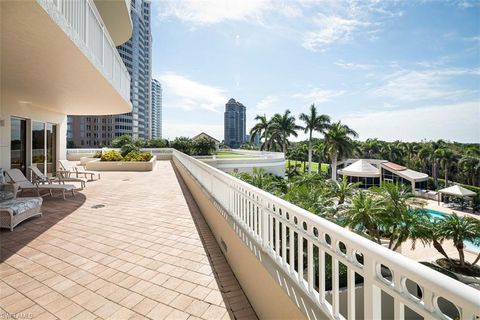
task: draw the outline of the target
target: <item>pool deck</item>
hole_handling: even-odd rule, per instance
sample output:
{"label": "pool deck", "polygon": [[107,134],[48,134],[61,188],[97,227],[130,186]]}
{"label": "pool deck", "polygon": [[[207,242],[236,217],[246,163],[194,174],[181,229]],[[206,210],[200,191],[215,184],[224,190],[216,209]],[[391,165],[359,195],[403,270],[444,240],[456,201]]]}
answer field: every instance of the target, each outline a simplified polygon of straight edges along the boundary
{"label": "pool deck", "polygon": [[[402,244],[402,254],[408,257],[417,261],[432,261],[443,257],[433,246],[429,246],[425,247],[420,241],[417,241],[415,250],[411,249],[412,244],[412,240],[408,240]],[[447,214],[452,214],[452,211],[456,213],[460,216],[466,216],[478,219],[480,219],[480,215],[454,210],[450,208],[442,206],[442,202],[438,205],[437,201],[423,199],[419,198],[427,203],[425,208],[441,212]],[[447,254],[448,255],[455,258],[458,257],[458,252],[451,241],[447,241],[442,244]],[[465,251],[465,256],[466,260],[472,262],[477,256],[479,254],[467,249]],[[480,263],[476,264],[480,265]]]}
{"label": "pool deck", "polygon": [[158,161],[153,172],[102,172],[102,180],[87,183],[87,187],[73,198],[45,197],[42,209],[43,217],[33,218],[17,226],[12,233],[4,228],[0,233],[0,318],[67,319],[236,319],[257,319],[256,315],[229,266],[208,226],[182,181],[176,174],[170,161]]}
{"label": "pool deck", "polygon": [[442,202],[440,202],[440,206],[437,201],[432,200],[428,200],[422,199],[427,202],[426,208],[441,212],[447,214],[452,214],[452,212],[454,212],[459,216],[463,216],[475,218],[480,220],[480,213],[473,213],[456,210],[445,206],[446,204]]}

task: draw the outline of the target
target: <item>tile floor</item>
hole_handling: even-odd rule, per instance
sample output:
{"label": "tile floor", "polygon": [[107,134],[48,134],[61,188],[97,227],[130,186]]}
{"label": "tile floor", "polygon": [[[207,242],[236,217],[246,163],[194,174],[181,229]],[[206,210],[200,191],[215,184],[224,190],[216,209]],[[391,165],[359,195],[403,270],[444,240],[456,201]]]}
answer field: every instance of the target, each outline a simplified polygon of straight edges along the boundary
{"label": "tile floor", "polygon": [[100,181],[89,182],[86,189],[77,193],[75,199],[69,198],[65,201],[60,198],[44,197],[43,217],[29,220],[16,227],[13,233],[3,228],[0,234],[0,318],[11,316],[26,319],[230,319],[257,319],[256,315],[238,283],[208,227],[182,181],[178,179],[170,161],[159,161],[153,172],[104,172]]}

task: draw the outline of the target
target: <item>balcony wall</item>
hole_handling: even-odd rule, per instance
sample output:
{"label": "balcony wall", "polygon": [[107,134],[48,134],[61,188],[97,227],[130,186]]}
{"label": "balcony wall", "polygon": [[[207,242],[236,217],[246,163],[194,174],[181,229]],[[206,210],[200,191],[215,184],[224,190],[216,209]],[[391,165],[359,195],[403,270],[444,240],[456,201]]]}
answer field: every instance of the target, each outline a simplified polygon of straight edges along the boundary
{"label": "balcony wall", "polygon": [[132,34],[133,26],[131,19],[130,10],[131,0],[119,0],[115,1],[107,0],[94,0],[95,5],[103,20],[113,41],[116,46],[118,46],[128,41]]}
{"label": "balcony wall", "polygon": [[40,0],[36,1],[1,1],[1,63],[2,67],[1,78],[1,117],[7,118],[11,115],[25,116],[16,112],[21,108],[42,109],[55,113],[75,115],[101,115],[126,113],[131,111],[130,94],[130,77],[102,20],[92,0],[57,0],[53,1]]}

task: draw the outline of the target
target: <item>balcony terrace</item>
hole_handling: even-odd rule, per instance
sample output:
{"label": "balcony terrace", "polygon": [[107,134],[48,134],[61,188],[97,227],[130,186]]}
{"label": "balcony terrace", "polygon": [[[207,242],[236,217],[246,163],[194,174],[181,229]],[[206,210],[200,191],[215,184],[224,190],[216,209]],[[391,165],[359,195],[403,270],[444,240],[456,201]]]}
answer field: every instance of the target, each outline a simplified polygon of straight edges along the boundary
{"label": "balcony terrace", "polygon": [[24,222],[12,232],[3,230],[0,234],[0,314],[32,315],[34,319],[95,319],[139,319],[143,318],[198,319],[257,318],[203,218],[182,181],[178,179],[170,162],[163,161],[158,163],[154,172],[103,173],[100,181],[90,183],[75,199],[44,198],[43,217]]}
{"label": "balcony terrace", "polygon": [[153,172],[104,172],[100,181],[90,183],[76,198],[67,200],[45,198],[43,208],[44,217],[24,222],[12,232],[1,231],[0,308],[6,312],[42,315],[34,318],[111,318],[194,319],[199,318],[280,319],[478,319],[480,304],[476,290],[374,243],[199,161],[172,149],[152,150],[159,160]]}

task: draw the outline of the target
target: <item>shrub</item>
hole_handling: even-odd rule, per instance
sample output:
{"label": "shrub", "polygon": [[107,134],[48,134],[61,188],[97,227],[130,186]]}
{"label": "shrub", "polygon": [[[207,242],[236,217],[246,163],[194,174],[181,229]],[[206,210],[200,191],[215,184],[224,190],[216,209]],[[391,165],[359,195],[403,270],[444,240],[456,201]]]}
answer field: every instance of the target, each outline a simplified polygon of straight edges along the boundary
{"label": "shrub", "polygon": [[121,149],[120,154],[121,152],[122,157],[124,157],[128,154],[133,151],[139,152],[139,148],[135,145],[131,143],[130,143],[122,146]]}
{"label": "shrub", "polygon": [[201,138],[192,142],[192,146],[194,155],[208,155],[212,154],[215,150],[216,149],[215,142],[214,140],[207,138]]}
{"label": "shrub", "polygon": [[93,158],[101,158],[102,156],[102,152],[96,152],[93,156]]}
{"label": "shrub", "polygon": [[169,141],[165,139],[155,138],[154,139],[148,140],[146,143],[145,147],[152,148],[165,148],[169,146]]}
{"label": "shrub", "polygon": [[153,157],[151,153],[147,152],[145,152],[131,151],[131,152],[127,154],[124,158],[124,161],[137,161],[146,162],[150,161],[152,157]]}
{"label": "shrub", "polygon": [[171,147],[179,151],[189,155],[192,154],[193,144],[191,139],[187,137],[178,137],[171,143]]}
{"label": "shrub", "polygon": [[115,150],[107,150],[109,151],[105,151],[101,156],[101,161],[122,161],[123,159],[122,155],[117,151]]}
{"label": "shrub", "polygon": [[123,135],[112,140],[111,144],[113,148],[120,148],[125,145],[127,144],[131,144],[133,141],[132,137],[130,135],[126,134]]}

